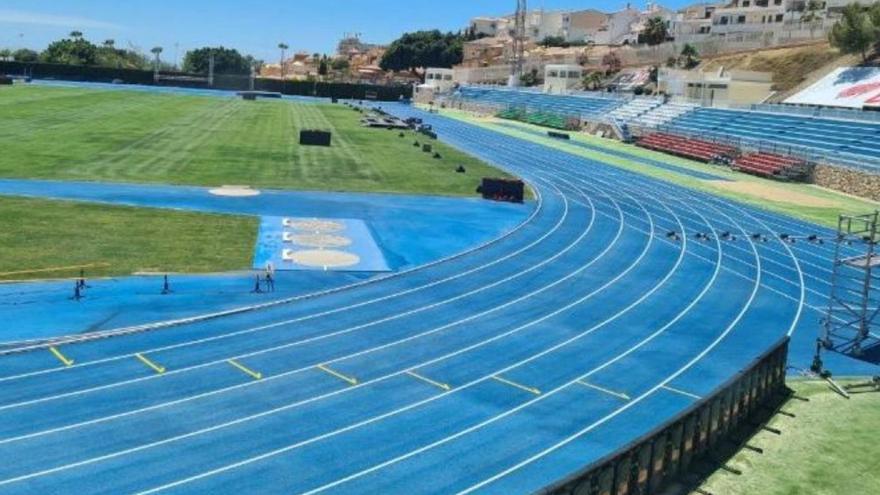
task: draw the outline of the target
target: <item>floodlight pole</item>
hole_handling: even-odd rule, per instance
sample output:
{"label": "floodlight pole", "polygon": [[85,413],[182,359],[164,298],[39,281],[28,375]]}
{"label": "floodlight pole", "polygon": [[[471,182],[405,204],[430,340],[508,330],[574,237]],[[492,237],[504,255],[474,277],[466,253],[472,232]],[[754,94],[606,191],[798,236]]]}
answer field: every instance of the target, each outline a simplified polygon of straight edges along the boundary
{"label": "floodlight pole", "polygon": [[526,39],[527,0],[517,0],[517,7],[515,15],[515,22],[513,34],[511,73],[508,82],[508,86],[518,86],[523,75],[524,69],[524,55]]}

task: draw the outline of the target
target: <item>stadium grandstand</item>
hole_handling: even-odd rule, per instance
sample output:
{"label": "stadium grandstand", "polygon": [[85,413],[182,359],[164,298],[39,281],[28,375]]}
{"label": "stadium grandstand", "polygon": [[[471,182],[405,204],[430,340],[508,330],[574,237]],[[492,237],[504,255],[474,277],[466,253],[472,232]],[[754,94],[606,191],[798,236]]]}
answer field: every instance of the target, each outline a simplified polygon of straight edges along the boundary
{"label": "stadium grandstand", "polygon": [[[451,95],[445,103],[462,109],[470,105],[493,110],[498,116],[540,124],[545,121],[548,127],[572,128],[571,119],[580,120],[582,125],[604,123],[624,124],[645,134],[662,131],[658,138],[676,135],[683,139],[699,138],[723,143],[722,147],[734,147],[744,152],[759,151],[793,159],[784,161],[795,163],[811,162],[826,163],[871,171],[880,171],[880,120],[873,114],[851,111],[832,111],[783,105],[754,105],[744,108],[718,108],[704,107],[690,102],[670,101],[655,97],[629,97],[599,92],[581,92],[565,95],[551,95],[532,90],[463,86]],[[779,178],[804,177],[802,173],[787,173],[775,168],[767,175]],[[703,156],[692,156],[680,148],[673,148],[671,152],[699,159]],[[537,112],[539,117],[530,117]]]}

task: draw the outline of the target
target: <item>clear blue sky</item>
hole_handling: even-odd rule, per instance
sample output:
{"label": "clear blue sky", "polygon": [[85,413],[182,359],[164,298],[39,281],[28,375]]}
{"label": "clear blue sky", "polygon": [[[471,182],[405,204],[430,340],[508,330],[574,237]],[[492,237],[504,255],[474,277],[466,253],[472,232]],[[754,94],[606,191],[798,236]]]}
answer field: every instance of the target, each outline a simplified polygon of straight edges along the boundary
{"label": "clear blue sky", "polygon": [[[156,45],[163,46],[169,61],[178,51],[180,58],[187,49],[203,46],[224,45],[272,62],[278,57],[277,44],[283,40],[294,49],[312,52],[332,52],[338,39],[346,32],[359,32],[367,42],[388,43],[404,31],[431,28],[457,30],[465,26],[469,18],[478,15],[502,15],[514,10],[515,0],[175,0],[1,0],[0,5],[0,47],[26,47],[42,49],[51,41],[67,35],[71,30],[80,30],[92,41],[100,42],[108,38],[115,39],[118,47],[136,46],[145,51]],[[529,8],[596,8],[608,11],[622,8],[627,2],[618,0],[531,0]],[[687,2],[683,0],[673,0],[662,4],[673,9]],[[634,6],[643,7],[644,2],[634,2]]]}

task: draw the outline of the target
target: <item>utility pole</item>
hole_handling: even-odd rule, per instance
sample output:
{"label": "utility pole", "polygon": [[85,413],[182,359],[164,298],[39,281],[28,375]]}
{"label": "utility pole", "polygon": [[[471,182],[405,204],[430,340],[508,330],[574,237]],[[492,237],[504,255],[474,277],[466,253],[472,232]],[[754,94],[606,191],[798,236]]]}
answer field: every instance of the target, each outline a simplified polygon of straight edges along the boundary
{"label": "utility pole", "polygon": [[524,69],[524,55],[526,39],[527,0],[517,0],[517,7],[515,15],[515,22],[513,36],[513,59],[511,65],[511,73],[508,82],[508,86],[514,87],[519,85]]}

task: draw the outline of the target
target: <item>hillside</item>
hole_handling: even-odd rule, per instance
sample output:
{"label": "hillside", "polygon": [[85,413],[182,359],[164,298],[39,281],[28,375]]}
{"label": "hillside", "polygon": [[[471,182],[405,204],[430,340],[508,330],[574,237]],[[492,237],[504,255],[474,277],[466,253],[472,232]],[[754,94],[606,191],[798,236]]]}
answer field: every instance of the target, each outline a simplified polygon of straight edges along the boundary
{"label": "hillside", "polygon": [[780,101],[816,81],[837,67],[848,65],[855,65],[859,63],[858,57],[842,55],[825,41],[816,44],[777,48],[705,58],[701,67],[705,70],[716,70],[720,68],[772,72],[774,76],[775,88],[778,92],[770,101]]}

